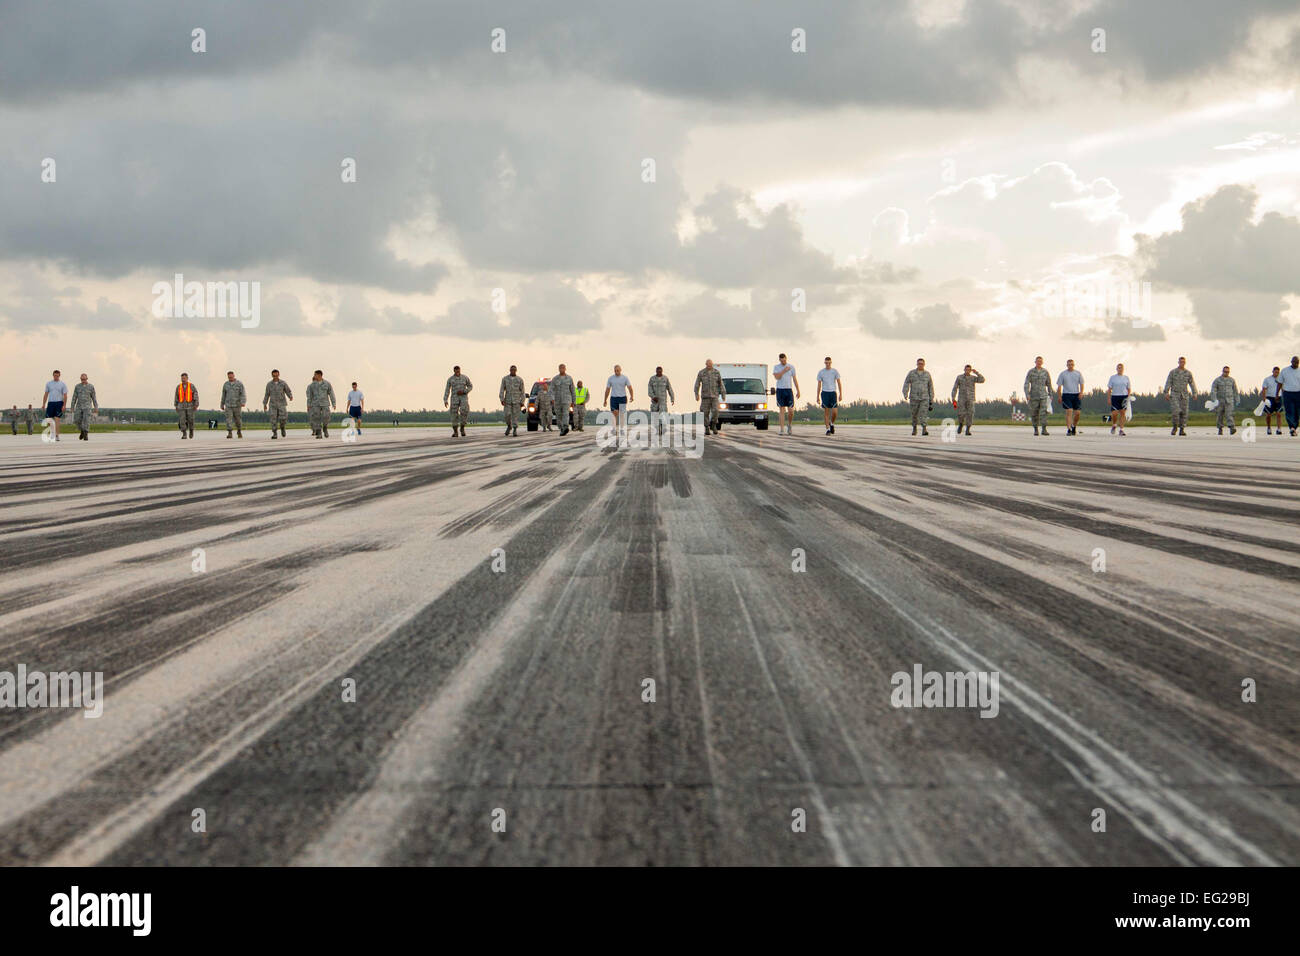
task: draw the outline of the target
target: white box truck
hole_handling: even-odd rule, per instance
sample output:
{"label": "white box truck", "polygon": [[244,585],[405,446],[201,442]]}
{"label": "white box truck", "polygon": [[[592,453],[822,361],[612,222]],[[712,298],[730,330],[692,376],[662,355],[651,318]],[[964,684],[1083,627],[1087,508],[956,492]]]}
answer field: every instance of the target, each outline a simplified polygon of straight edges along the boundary
{"label": "white box truck", "polygon": [[726,399],[719,402],[719,423],[742,424],[753,423],[759,430],[766,430],[768,426],[769,394],[775,394],[768,386],[768,368],[765,364],[745,363],[719,363],[717,367],[723,380]]}

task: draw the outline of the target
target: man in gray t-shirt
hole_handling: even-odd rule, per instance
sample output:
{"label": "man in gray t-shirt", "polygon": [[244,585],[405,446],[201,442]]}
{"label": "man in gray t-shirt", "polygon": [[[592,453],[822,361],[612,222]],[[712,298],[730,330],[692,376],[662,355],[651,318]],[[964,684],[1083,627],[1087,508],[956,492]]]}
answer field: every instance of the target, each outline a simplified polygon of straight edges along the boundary
{"label": "man in gray t-shirt", "polygon": [[1056,383],[1058,402],[1065,411],[1067,436],[1076,435],[1078,422],[1081,412],[1081,399],[1084,386],[1083,374],[1076,370],[1074,359],[1069,359],[1065,370],[1059,373]]}

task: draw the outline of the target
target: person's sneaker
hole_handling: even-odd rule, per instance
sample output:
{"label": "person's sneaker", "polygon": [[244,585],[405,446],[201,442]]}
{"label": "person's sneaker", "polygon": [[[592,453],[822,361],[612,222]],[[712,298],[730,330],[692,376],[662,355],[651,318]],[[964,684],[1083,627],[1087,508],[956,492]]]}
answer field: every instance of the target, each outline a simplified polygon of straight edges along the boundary
{"label": "person's sneaker", "polygon": [[1271,435],[1272,433],[1271,427],[1270,427],[1266,429],[1266,434]]}
{"label": "person's sneaker", "polygon": [[1115,435],[1117,430],[1117,426],[1113,425],[1112,424],[1110,431],[1110,435]]}
{"label": "person's sneaker", "polygon": [[832,429],[828,426],[824,434],[828,436],[832,433]]}
{"label": "person's sneaker", "polygon": [[1123,437],[1127,434],[1125,432],[1121,427],[1118,432],[1119,436]]}
{"label": "person's sneaker", "polygon": [[835,433],[835,426],[832,424],[830,427],[830,433],[833,434]]}

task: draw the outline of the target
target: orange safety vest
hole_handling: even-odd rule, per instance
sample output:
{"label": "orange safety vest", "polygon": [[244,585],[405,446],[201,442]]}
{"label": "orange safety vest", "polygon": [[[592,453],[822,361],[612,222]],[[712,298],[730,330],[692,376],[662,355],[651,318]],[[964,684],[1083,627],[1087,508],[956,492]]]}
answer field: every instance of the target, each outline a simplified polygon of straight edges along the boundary
{"label": "orange safety vest", "polygon": [[181,383],[177,388],[177,401],[181,403],[185,403],[193,401],[194,389],[192,383]]}

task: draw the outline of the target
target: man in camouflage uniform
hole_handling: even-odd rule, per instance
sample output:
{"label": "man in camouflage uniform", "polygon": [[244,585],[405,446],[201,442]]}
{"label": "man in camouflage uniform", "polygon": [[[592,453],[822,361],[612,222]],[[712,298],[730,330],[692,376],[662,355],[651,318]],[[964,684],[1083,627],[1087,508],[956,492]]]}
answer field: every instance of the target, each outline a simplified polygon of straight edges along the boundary
{"label": "man in camouflage uniform", "polygon": [[922,435],[928,435],[927,423],[934,397],[934,388],[931,374],[925,368],[925,360],[918,357],[915,368],[909,372],[905,379],[902,390],[904,398],[910,403],[912,430],[912,434],[916,435],[919,422]]}
{"label": "man in camouflage uniform", "polygon": [[698,372],[694,385],[694,397],[700,401],[700,410],[703,414],[706,433],[721,434],[718,418],[718,402],[726,398],[725,387],[720,372],[715,368],[711,359],[706,359],[705,367]]}
{"label": "man in camouflage uniform", "polygon": [[[272,377],[265,387],[263,405],[264,411],[268,411],[273,440],[287,435],[286,431],[288,402],[293,399],[293,393],[287,383],[280,378],[280,373],[278,369],[274,369],[271,373]],[[277,435],[277,426],[280,431]]]}
{"label": "man in camouflage uniform", "polygon": [[1177,434],[1186,436],[1185,427],[1187,422],[1189,402],[1196,389],[1192,373],[1186,367],[1186,357],[1179,357],[1177,367],[1169,372],[1164,388],[1164,396],[1171,404],[1171,435]]}
{"label": "man in camouflage uniform", "polygon": [[584,385],[582,380],[578,380],[575,387],[574,418],[574,429],[580,431],[585,430],[585,411],[589,396],[589,391]]}
{"label": "man in camouflage uniform", "polygon": [[517,366],[511,365],[508,376],[502,377],[499,396],[504,410],[507,436],[517,436],[517,421],[519,412],[524,401],[524,380],[517,375]]}
{"label": "man in camouflage uniform", "polygon": [[23,415],[26,426],[26,431],[28,435],[32,435],[34,427],[38,420],[37,412],[30,403],[25,411],[24,409]]}
{"label": "man in camouflage uniform", "polygon": [[950,398],[954,400],[958,418],[958,432],[960,433],[964,423],[966,435],[971,435],[970,429],[973,418],[973,409],[975,401],[975,386],[985,382],[985,377],[968,364],[964,368],[964,373],[956,378]]}
{"label": "man in camouflage uniform", "polygon": [[472,390],[473,386],[469,378],[462,374],[459,366],[454,366],[452,375],[447,380],[444,392],[444,407],[450,407],[453,436],[466,437],[465,428],[468,417],[468,393]]}
{"label": "man in camouflage uniform", "polygon": [[222,385],[221,404],[224,411],[228,439],[232,438],[232,425],[238,432],[238,437],[242,439],[242,409],[246,404],[246,391],[243,383],[236,379],[234,371],[228,371],[228,380]]}
{"label": "man in camouflage uniform", "polygon": [[657,425],[658,433],[662,436],[665,417],[668,413],[668,406],[670,402],[675,403],[675,395],[669,379],[664,375],[662,367],[656,367],[655,375],[649,379],[647,393],[651,402],[651,418]]}
{"label": "man in camouflage uniform", "polygon": [[331,383],[324,379],[322,370],[315,370],[312,381],[306,387],[306,399],[309,423],[315,438],[328,438],[328,426],[331,412],[336,406],[336,397]]}
{"label": "man in camouflage uniform", "polygon": [[197,389],[191,384],[187,373],[182,373],[180,383],[174,391],[174,407],[178,416],[178,425],[180,429],[182,439],[194,437],[194,414],[198,404],[198,396]]}
{"label": "man in camouflage uniform", "polygon": [[12,434],[16,436],[18,433],[18,423],[23,413],[18,410],[16,404],[12,408],[9,414]]}
{"label": "man in camouflage uniform", "polygon": [[88,376],[85,372],[80,375],[80,382],[74,388],[71,399],[71,408],[73,415],[73,419],[79,430],[79,440],[88,441],[88,431],[93,415],[98,413],[98,408],[96,392],[94,386],[88,382]]}
{"label": "man in camouflage uniform", "polygon": [[548,381],[544,379],[538,383],[538,389],[536,397],[537,412],[540,426],[542,430],[552,430],[551,421],[553,410],[553,403]]}
{"label": "man in camouflage uniform", "polygon": [[1237,384],[1230,374],[1230,369],[1227,365],[1222,368],[1222,374],[1213,381],[1210,390],[1210,398],[1218,402],[1216,423],[1218,434],[1222,436],[1225,419],[1231,434],[1235,434],[1236,430],[1234,418],[1234,412],[1239,400],[1239,393]]}
{"label": "man in camouflage uniform", "polygon": [[570,429],[569,422],[569,410],[575,404],[576,392],[573,379],[567,375],[565,364],[561,363],[558,367],[558,374],[550,380],[549,388],[555,408],[561,436],[567,435]]}
{"label": "man in camouflage uniform", "polygon": [[1041,425],[1041,435],[1048,436],[1048,410],[1051,402],[1052,380],[1050,373],[1043,365],[1044,361],[1042,355],[1035,358],[1035,366],[1028,371],[1024,384],[1025,397],[1028,402],[1035,436],[1039,435]]}

